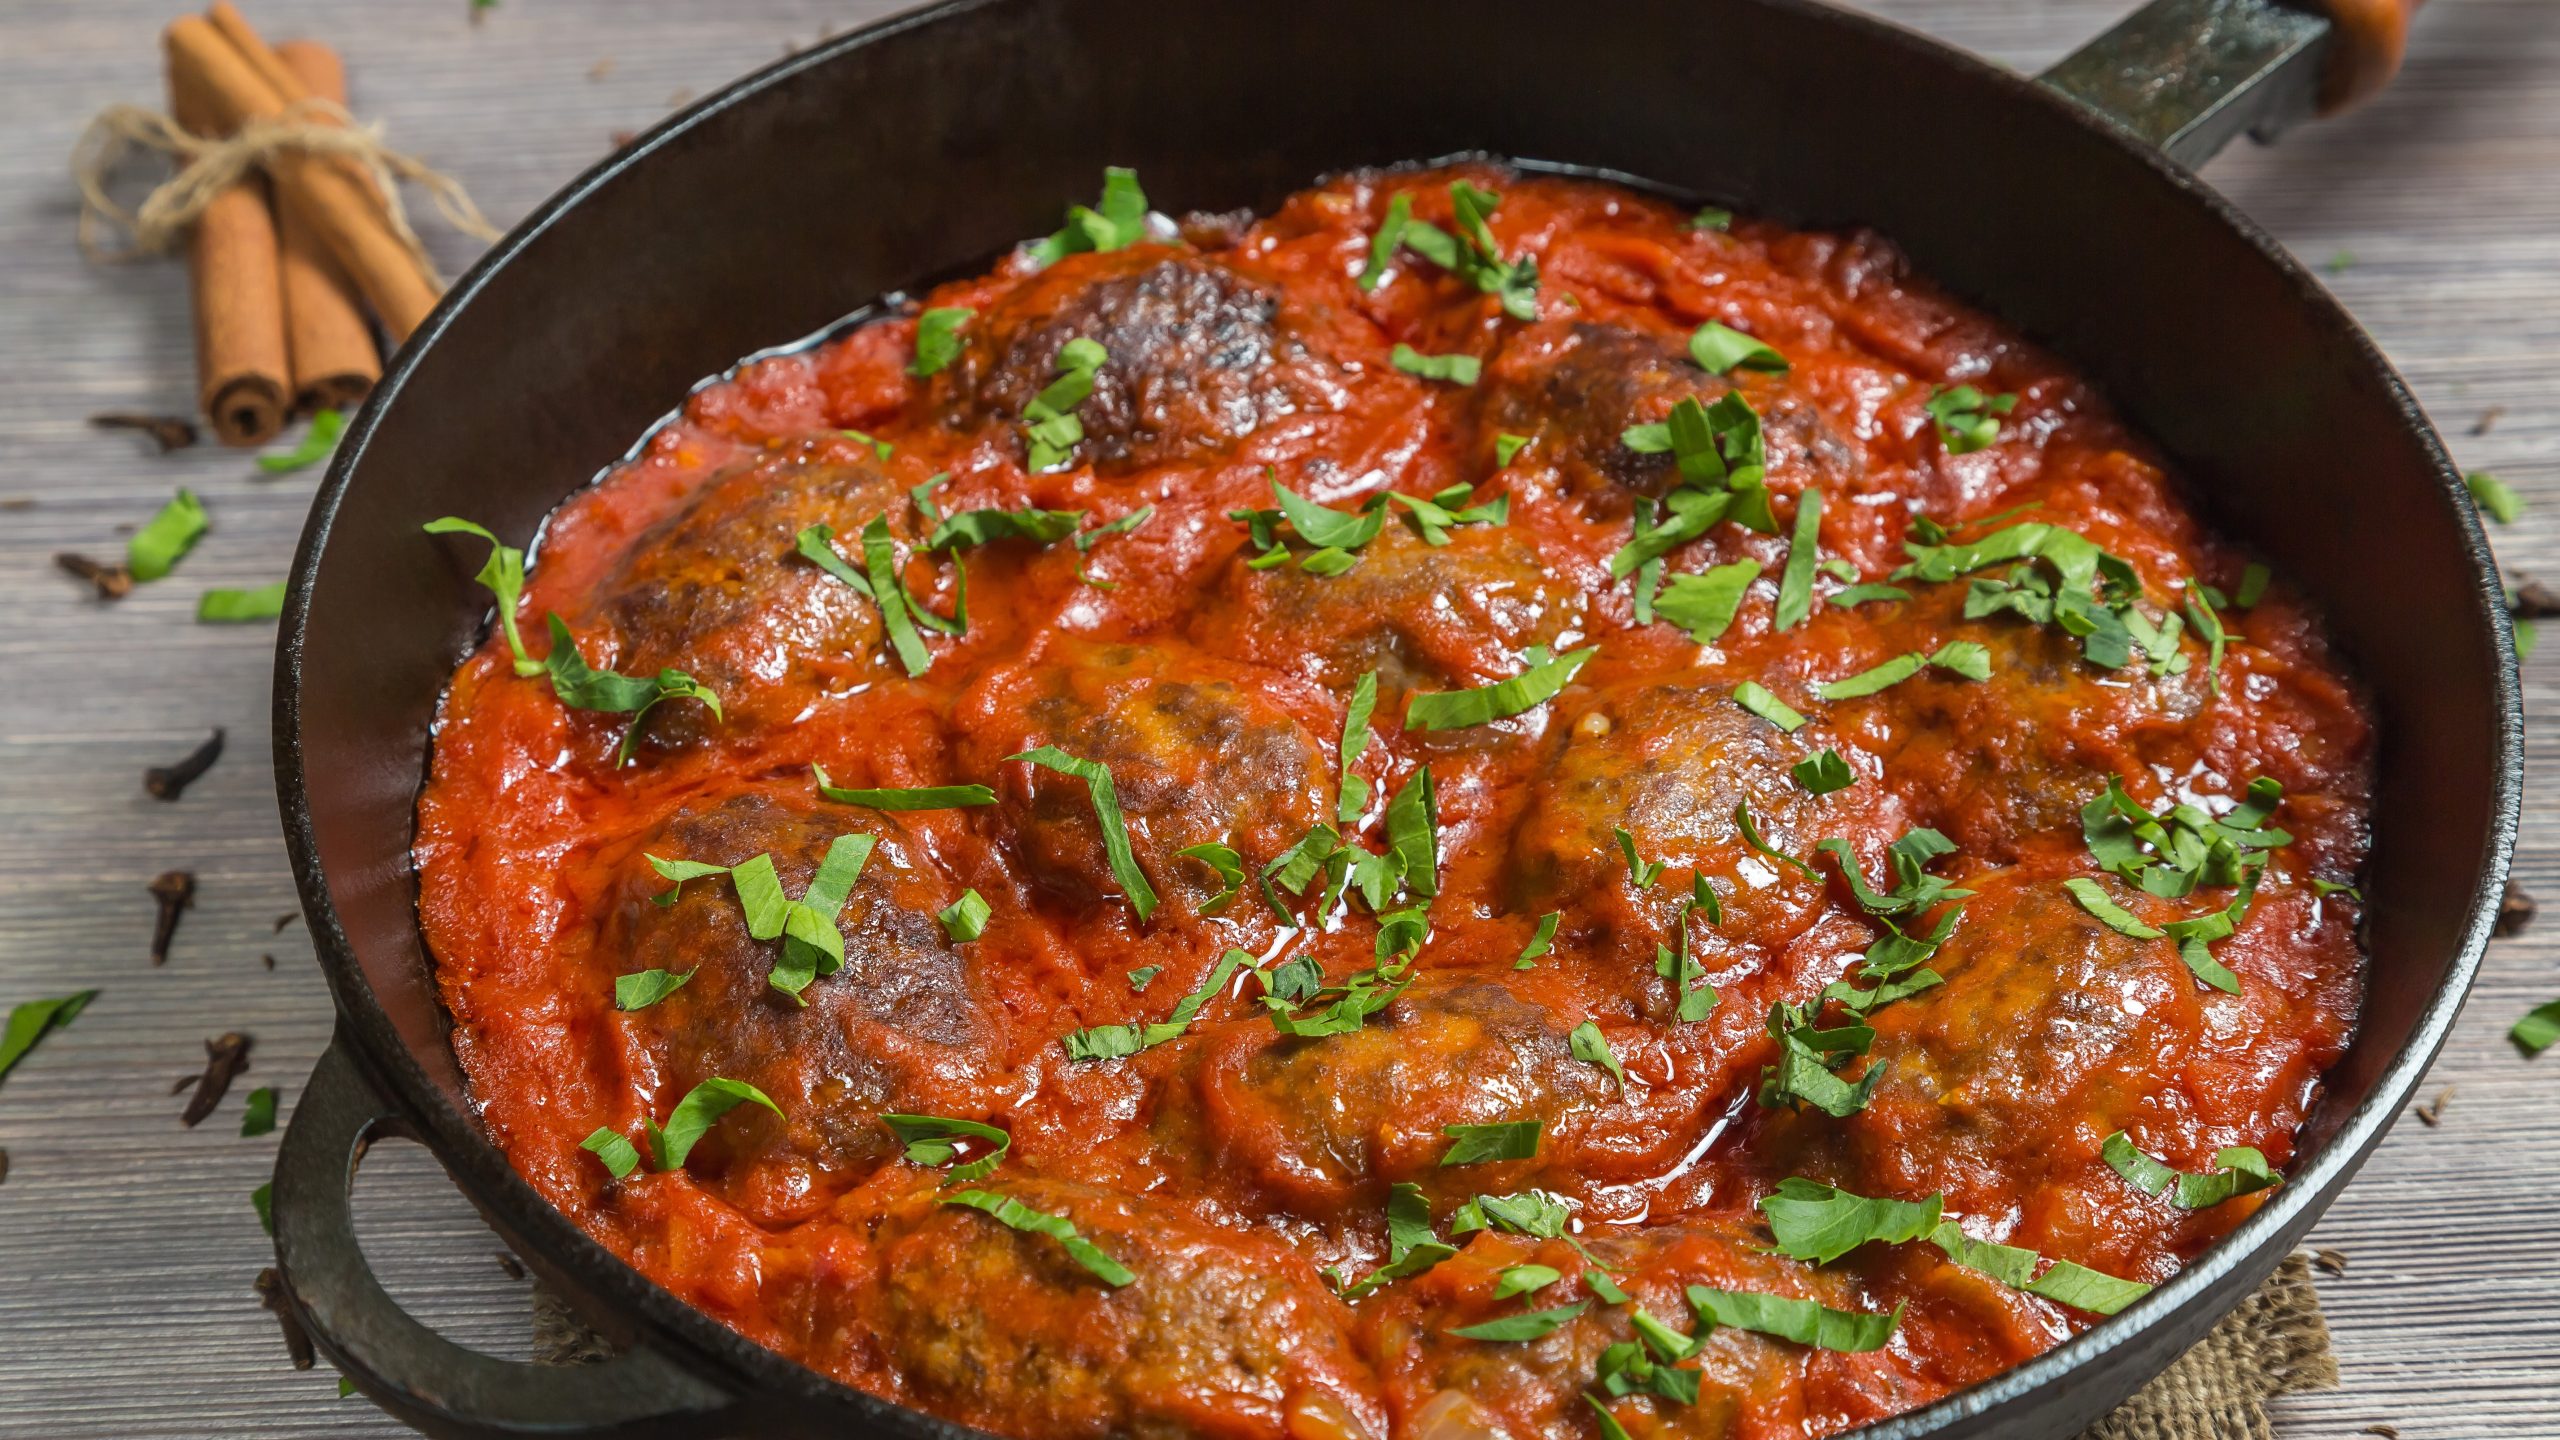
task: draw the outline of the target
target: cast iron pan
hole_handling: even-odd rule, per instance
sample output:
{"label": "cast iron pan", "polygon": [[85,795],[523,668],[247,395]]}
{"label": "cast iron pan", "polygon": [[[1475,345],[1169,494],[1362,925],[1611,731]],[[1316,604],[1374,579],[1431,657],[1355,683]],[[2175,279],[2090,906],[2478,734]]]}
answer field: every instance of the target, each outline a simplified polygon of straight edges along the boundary
{"label": "cast iron pan", "polygon": [[[2236,133],[2306,113],[2377,69],[2351,26],[2404,18],[2396,0],[2338,0],[2341,24],[2264,0],[2160,0],[2038,83],[1881,23],[1802,0],[1319,0],[1174,8],[1162,0],[954,0],[804,52],[694,106],[571,185],[473,268],[411,341],[343,441],[304,535],[280,642],[275,737],[284,825],[341,1024],[295,1115],[274,1180],[278,1254],[306,1324],[327,1356],[390,1413],[436,1436],[974,1435],[846,1388],[750,1343],[651,1284],[565,1220],[510,1169],[467,1108],[416,920],[411,819],[441,688],[488,614],[481,592],[418,527],[444,513],[476,516],[518,542],[693,386],[743,355],[1048,229],[1109,163],[1133,164],[1166,209],[1266,207],[1327,171],[1477,151],[1617,173],[1802,225],[1873,224],[1905,246],[1919,268],[2073,360],[2175,459],[2210,515],[2314,595],[2380,710],[2367,1014],[2304,1129],[2291,1179],[2234,1234],[2128,1312],[1990,1382],[1862,1433],[1875,1437],[2067,1436],[2151,1377],[2266,1275],[2379,1141],[2451,1026],[2488,935],[2518,814],[2520,706],[2498,576],[2457,474],[2388,363],[2312,279],[2184,169]],[[517,1252],[631,1350],[601,1365],[548,1370],[467,1353],[400,1312],[355,1248],[347,1193],[362,1141],[388,1132],[425,1142]]]}

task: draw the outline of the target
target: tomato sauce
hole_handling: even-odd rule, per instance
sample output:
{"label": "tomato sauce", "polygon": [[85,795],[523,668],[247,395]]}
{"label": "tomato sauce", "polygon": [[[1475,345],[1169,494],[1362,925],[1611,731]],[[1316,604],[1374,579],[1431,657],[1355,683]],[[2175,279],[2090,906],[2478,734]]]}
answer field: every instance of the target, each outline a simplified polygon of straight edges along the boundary
{"label": "tomato sauce", "polygon": [[[2165,1280],[2261,1201],[2183,1207],[2135,1188],[2101,1152],[2111,1134],[2190,1174],[2247,1145],[2278,1170],[2361,1001],[2354,880],[2367,846],[2370,711],[2282,576],[2243,606],[2249,557],[2208,532],[2153,452],[2057,360],[1933,289],[1879,236],[1712,224],[1624,188],[1474,167],[1338,177],[1260,217],[1197,216],[1051,259],[1025,251],[816,348],[743,366],[551,519],[520,615],[537,659],[553,612],[598,669],[687,672],[723,701],[659,703],[616,765],[630,715],[569,707],[494,634],[453,678],[419,815],[422,910],[460,1058],[488,1131],[547,1198],[657,1282],[753,1339],[875,1394],[1019,1437],[1134,1435],[1827,1435],[1928,1403],[2100,1322],[1920,1239],[1863,1244],[1824,1265],[1775,1253],[1761,1203],[1786,1179],[1941,1207],[1965,1234],[2139,1283]],[[2198,626],[2105,668],[2063,624],[1966,603],[2011,566],[1891,581],[1912,552],[2029,523],[2068,530],[2131,566],[2134,624],[2160,625],[2209,584],[2228,637],[2217,668]],[[2102,872],[2082,816],[2113,778],[2140,810],[2228,811],[2258,776],[2282,783],[2253,903],[2209,952],[2238,990],[2206,984],[2158,927],[2228,906],[2231,877],[2171,898]],[[1888,931],[1928,936],[1946,902],[1881,919],[1848,882],[1892,883],[1891,843],[1924,826],[1949,842],[1922,872],[1967,891],[1919,989],[1867,1013],[1873,1037],[1813,1067],[1865,1092],[1844,1115],[1763,1082],[1784,1056],[1773,1005],[1854,1027],[1821,999]],[[1757,417],[1773,534],[1725,519],[1666,549],[1651,623],[1615,556],[1684,483],[1680,452],[1626,433],[1732,397]],[[787,995],[730,879],[663,880],[644,856],[730,867],[766,854],[791,898],[847,834],[876,841],[836,920],[843,965]],[[1382,902],[1255,882],[1321,825],[1384,857],[1429,772],[1437,862]],[[1401,501],[1341,568],[1283,523],[1273,564],[1235,512],[1273,509],[1275,481],[1349,520],[1385,491],[1483,511],[1431,538]],[[708,1078],[756,1086],[675,1165],[613,1176],[583,1141],[601,1129],[632,1141]],[[1881,1345],[1843,1348],[1693,1315],[1688,1285],[1898,1319]],[[963,1184],[903,1154],[883,1112],[982,1121],[1010,1138],[995,1170]],[[1415,697],[1487,687],[1596,646],[1553,697],[1473,725],[1408,726]],[[853,572],[902,578],[917,607],[968,627],[919,633],[930,667],[912,675],[875,599],[794,551],[817,523]],[[1009,757],[1046,745],[1105,767],[1155,910],[1142,921],[1083,778]],[[1081,510],[1077,536],[925,550],[939,515]],[[971,1188],[1065,1220],[1132,1277],[1113,1285],[1053,1236],[945,1199]],[[891,811],[823,799],[811,766],[839,787],[991,786],[987,805]],[[1939,664],[1870,694],[1824,700],[1820,686],[1958,641],[1980,646],[1987,676]],[[1647,1354],[1693,1380],[1611,1394],[1641,1313],[1695,1338]],[[1710,320],[1774,347],[1786,367],[1709,372],[1683,347]],[[1335,1034],[1284,1034],[1360,975],[1407,988]],[[1793,534],[1820,491],[1807,614],[1777,627]],[[1728,627],[1696,639],[1699,576],[1756,561]],[[1411,236],[1360,286],[1397,199],[1460,250],[1451,267]],[[1465,1126],[1537,1125],[1534,1153],[1450,1165]],[[1415,1238],[1388,1225],[1418,1200],[1447,1258],[1359,1287]],[[970,309],[947,365],[913,375],[922,309]],[[1462,1224],[1477,1196],[1532,1197],[1568,1222]],[[1105,348],[1088,396],[1044,395],[1077,338]],[[1062,464],[1033,474],[1026,432],[1052,412],[1076,417]],[[1343,804],[1345,714],[1372,674],[1375,714]],[[616,978],[652,969],[691,977],[654,1005],[616,1009]],[[1483,255],[1452,205],[1456,180],[1499,193]],[[1503,1341],[1453,1330],[1579,1304],[1544,1335]],[[1121,1025],[1153,1044],[1077,1059],[1069,1035]],[[959,942],[938,917],[972,890],[988,907],[982,936]],[[1167,1023],[1232,949],[1246,952],[1186,1028]],[[1794,768],[1828,749],[1855,779],[1819,795]],[[1789,731],[1736,702],[1748,681],[1806,717]],[[1475,376],[1414,373],[1412,357],[1471,357]],[[2127,925],[2084,907],[2063,882],[2092,881]],[[894,560],[869,571],[862,531],[878,519]],[[1847,586],[1889,583],[1905,596],[1832,604]],[[1243,890],[1225,889],[1207,845],[1233,851]]]}

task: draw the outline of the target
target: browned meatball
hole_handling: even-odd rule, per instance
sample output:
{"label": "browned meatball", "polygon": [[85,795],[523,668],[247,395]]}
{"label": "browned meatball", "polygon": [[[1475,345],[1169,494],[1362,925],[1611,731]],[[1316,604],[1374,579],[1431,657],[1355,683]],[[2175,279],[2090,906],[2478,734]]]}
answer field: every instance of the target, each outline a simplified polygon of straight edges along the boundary
{"label": "browned meatball", "polygon": [[1382,697],[1409,690],[1475,686],[1517,673],[1519,652],[1531,645],[1551,644],[1584,613],[1582,593],[1547,573],[1529,542],[1512,526],[1467,525],[1450,531],[1448,545],[1433,547],[1399,517],[1360,552],[1356,568],[1331,576],[1310,573],[1293,564],[1258,571],[1249,567],[1250,553],[1238,552],[1191,623],[1191,637],[1206,650],[1300,673],[1335,690],[1347,690],[1365,670],[1380,671]]}
{"label": "browned meatball", "polygon": [[1996,864],[2013,859],[2039,836],[2078,831],[2080,810],[2101,791],[2124,757],[2091,748],[2090,736],[2137,735],[2149,725],[2191,717],[2205,698],[2197,666],[2179,675],[2154,679],[2140,663],[2109,672],[2087,664],[2078,641],[2059,628],[2001,614],[1970,622],[1961,618],[1963,583],[1926,589],[1913,604],[1938,610],[1937,634],[1982,643],[1990,652],[1992,683],[1971,682],[1932,671],[1870,697],[1828,705],[1825,719],[1883,760],[1883,785],[1908,799],[1918,821],[1942,829],[1968,857]]}
{"label": "browned meatball", "polygon": [[[1411,991],[1356,1032],[1318,1038],[1288,1038],[1259,1023],[1204,1030],[1164,1098],[1163,1124],[1221,1174],[1250,1179],[1283,1206],[1304,1213],[1341,1216],[1375,1209],[1393,1182],[1414,1180],[1449,1196],[1575,1181],[1577,1141],[1558,1128],[1610,1102],[1616,1094],[1606,1072],[1569,1054],[1570,1023],[1495,981],[1426,975]],[[1544,1121],[1539,1153],[1529,1161],[1453,1167],[1439,1164],[1451,1144],[1444,1125]]]}
{"label": "browned meatball", "polygon": [[[1484,404],[1478,422],[1478,448],[1489,456],[1499,433],[1532,437],[1531,462],[1554,467],[1583,492],[1661,495],[1681,483],[1676,458],[1669,452],[1643,453],[1626,446],[1623,433],[1630,427],[1661,422],[1683,398],[1711,406],[1736,386],[1702,370],[1691,360],[1682,338],[1599,323],[1555,321],[1525,328],[1507,344],[1488,369]],[[1836,486],[1862,468],[1859,454],[1829,424],[1816,406],[1792,394],[1777,378],[1755,376],[1744,394],[1760,417],[1768,473]]]}
{"label": "browned meatball", "polygon": [[632,1081],[655,1096],[659,1117],[702,1079],[718,1076],[752,1083],[775,1101],[784,1117],[749,1105],[734,1110],[695,1147],[687,1168],[769,1223],[802,1218],[834,1190],[858,1180],[895,1149],[876,1117],[885,1110],[977,1115],[969,1096],[994,1057],[996,1019],[968,964],[937,929],[933,914],[956,898],[956,888],[921,865],[881,816],[810,813],[752,791],[708,808],[680,812],[640,848],[649,855],[727,865],[770,853],[786,894],[801,896],[835,837],[857,828],[880,838],[837,919],[846,944],[843,968],[806,986],[801,1006],[768,983],[784,943],[751,938],[737,896],[725,876],[686,881],[672,907],[656,903],[668,885],[636,853],[599,941],[626,973],[658,968],[693,977],[663,1001],[618,1017]]}
{"label": "browned meatball", "polygon": [[1074,411],[1086,436],[1078,453],[1102,468],[1120,470],[1214,458],[1265,423],[1318,403],[1328,386],[1311,383],[1322,365],[1285,325],[1276,291],[1215,259],[1180,249],[1145,244],[1117,252],[1068,256],[1013,290],[977,321],[972,338],[935,392],[952,420],[973,427],[992,423],[1019,428],[1025,407],[1057,378],[1059,350],[1072,338],[1091,339],[1107,350],[1091,393]]}
{"label": "browned meatball", "polygon": [[[878,609],[868,598],[795,554],[795,537],[812,523],[833,526],[837,548],[860,570],[858,532],[869,519],[886,514],[903,537],[907,505],[899,487],[878,463],[844,458],[851,445],[805,446],[746,464],[706,484],[678,513],[642,536],[593,598],[592,608],[615,627],[622,644],[611,668],[641,676],[671,667],[688,672],[719,694],[731,725],[781,722],[805,703],[809,687],[826,688],[828,680],[859,681],[884,661]],[[647,721],[654,737],[677,740],[708,728],[709,712],[686,705],[660,707]]]}
{"label": "browned meatball", "polygon": [[[1445,1433],[1590,1434],[1590,1412],[1580,1393],[1593,1387],[1604,1350],[1639,1339],[1630,1305],[1603,1303],[1575,1278],[1513,1300],[1492,1298],[1503,1267],[1533,1259],[1571,1278],[1592,1268],[1582,1255],[1560,1243],[1539,1245],[1488,1235],[1417,1279],[1395,1287],[1378,1305],[1375,1351],[1389,1399],[1409,1432],[1424,1429],[1423,1416],[1437,1417]],[[1750,1434],[1791,1433],[1802,1423],[1821,1431],[1890,1414],[1919,1398],[1918,1378],[1889,1350],[1860,1353],[1827,1352],[1735,1327],[1716,1327],[1682,1367],[1699,1372],[1699,1398],[1693,1405],[1647,1396],[1612,1399],[1611,1412],[1632,1435],[1707,1440]],[[1814,1268],[1769,1254],[1763,1237],[1747,1220],[1702,1216],[1679,1225],[1589,1239],[1586,1247],[1611,1269],[1633,1305],[1685,1336],[1703,1330],[1684,1297],[1687,1285],[1784,1296],[1864,1313],[1890,1312],[1891,1302],[1870,1296],[1846,1268]],[[1524,1342],[1474,1340],[1448,1333],[1453,1328],[1580,1301],[1590,1308],[1541,1338]]]}
{"label": "browned meatball", "polygon": [[999,776],[997,814],[1030,872],[1048,889],[1080,904],[1119,895],[1087,782],[1046,767],[1004,764],[1010,755],[1048,744],[1109,769],[1137,864],[1168,903],[1205,892],[1192,883],[1208,874],[1176,854],[1186,847],[1215,842],[1235,848],[1251,874],[1328,816],[1333,783],[1322,747],[1298,719],[1267,697],[1269,678],[1162,641],[1145,647],[1067,642],[1026,665],[992,674],[963,705],[965,733],[959,750],[966,773]]}
{"label": "browned meatball", "polygon": [[1558,718],[1559,748],[1535,787],[1512,846],[1513,884],[1523,909],[1584,908],[1595,922],[1608,923],[1630,892],[1615,830],[1626,828],[1644,860],[1727,878],[1734,894],[1792,885],[1792,874],[1756,855],[1745,845],[1734,811],[1745,803],[1763,840],[1794,854],[1809,854],[1818,839],[1845,832],[1846,817],[1863,806],[1858,787],[1818,800],[1793,781],[1788,769],[1826,744],[1812,728],[1790,735],[1739,707],[1729,686],[1702,681],[1641,682],[1593,692],[1567,692]]}
{"label": "browned meatball", "polygon": [[[1864,1194],[1945,1194],[1951,1211],[1999,1215],[2030,1204],[2047,1181],[2074,1183],[2087,1175],[2089,1142],[2138,1118],[2155,1089],[2184,1082],[2166,1069],[2199,1023],[2196,985],[2167,939],[2129,939],[2085,912],[2061,887],[2062,872],[2028,874],[2013,870],[1976,878],[1959,927],[1930,963],[1947,983],[1874,1012],[1871,1061],[1890,1067],[1864,1110],[1842,1120],[1808,1110],[1774,1119],[1771,1150],[1778,1174],[1801,1173]],[[2147,910],[2151,902],[2123,895],[2123,903]]]}
{"label": "browned meatball", "polygon": [[[1349,1340],[1351,1316],[1288,1245],[1253,1233],[1218,1230],[1142,1198],[1065,1183],[1009,1178],[1001,1171],[985,1188],[1066,1220],[1136,1277],[1115,1289],[1081,1266],[1055,1238],[1011,1230],[984,1213],[918,1196],[882,1223],[874,1251],[880,1267],[878,1343],[908,1392],[953,1418],[1036,1440],[1307,1434],[1384,1435],[1367,1368]],[[1289,1420],[1303,1412],[1334,1422],[1312,1431]]]}

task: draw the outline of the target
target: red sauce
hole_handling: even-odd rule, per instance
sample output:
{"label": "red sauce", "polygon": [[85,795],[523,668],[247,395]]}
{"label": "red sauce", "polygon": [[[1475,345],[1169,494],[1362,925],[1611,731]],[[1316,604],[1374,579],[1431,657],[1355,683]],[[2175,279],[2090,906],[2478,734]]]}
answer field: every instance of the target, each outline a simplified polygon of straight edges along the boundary
{"label": "red sauce", "polygon": [[[1631,1434],[1821,1436],[1927,1403],[2051,1347],[2099,1318],[2008,1287],[1923,1243],[1871,1244],[1821,1267],[1772,1254],[1756,1204],[1790,1175],[1907,1201],[1937,1194],[1970,1235],[2156,1283],[2240,1221],[2258,1197],[2187,1211],[2133,1189],[2099,1153],[2113,1131],[2187,1172],[2246,1144],[2280,1167],[2361,998],[2354,904],[2308,883],[2352,879],[2366,848],[2371,721],[2304,605],[2280,581],[2230,626],[2216,686],[2191,630],[2181,675],[2095,667],[2057,626],[1963,614],[1967,582],[1904,581],[1910,600],[1838,607],[1825,573],[1806,621],[1778,632],[1772,603],[1800,496],[1821,489],[1820,553],[1875,583],[1900,566],[1913,519],[2062,525],[2133,565],[2154,618],[2200,581],[2234,592],[2246,557],[2205,530],[2148,448],[2056,360],[1930,288],[1877,236],[1691,227],[1685,212],[1619,188],[1474,169],[1341,178],[1254,222],[1194,217],[1180,241],[1003,265],[928,298],[975,309],[956,362],[915,379],[912,314],[743,368],[552,520],[522,612],[532,648],[556,610],[597,667],[686,670],[722,694],[725,722],[687,700],[658,706],[619,769],[623,715],[568,709],[493,636],[455,675],[420,812],[423,909],[459,1054],[490,1133],[549,1199],[658,1282],[757,1341],[876,1394],[1016,1435],[1597,1435],[1583,1392],[1633,1312],[1600,1302],[1542,1340],[1466,1340],[1451,1328],[1591,1298],[1584,1246],[1652,1316],[1695,1331],[1681,1286],[1760,1292],[1901,1318],[1885,1347],[1849,1354],[1727,1326],[1705,1338],[1698,1400],[1613,1399]],[[1441,876],[1409,990],[1351,1034],[1280,1035],[1249,973],[1211,997],[1188,1032],[1122,1059],[1072,1060],[1070,1031],[1163,1021],[1232,946],[1266,962],[1310,956],[1336,984],[1374,964],[1378,922],[1361,902],[1287,930],[1249,880],[1333,810],[1346,704],[1365,671],[1381,678],[1352,839],[1385,849],[1385,804],[1427,767],[1436,787]],[[1932,965],[1946,983],[1874,1011],[1873,1096],[1846,1118],[1757,1099],[1774,1002],[1811,1002],[1883,933],[1815,843],[1836,836],[1879,878],[1890,841],[1926,825],[1956,845],[1931,871],[1975,892]],[[2082,876],[2155,924],[2223,906],[2228,887],[2157,900],[2099,872],[2079,816],[2112,776],[2147,810],[2184,798],[2218,811],[2261,774],[2283,783],[2281,846],[2237,934],[2211,947],[2241,990],[2206,988],[2167,941],[2117,934],[2063,892]],[[1723,522],[1667,556],[1672,576],[1750,558],[1763,574],[1714,644],[1635,613],[1608,560],[1678,473],[1619,434],[1732,387],[1762,416],[1778,535]],[[904,492],[940,473],[937,507],[1084,510],[1086,529],[1153,505],[1144,527],[1078,547],[1012,539],[964,551],[970,626],[908,676],[866,597],[790,553],[798,530],[823,520],[859,568],[863,522],[886,515],[917,599],[942,615],[958,602],[951,558],[911,553],[931,523]],[[753,940],[724,879],[694,879],[670,907],[643,854],[729,865],[769,851],[793,896],[841,833],[879,841],[838,922],[848,959],[794,1002],[765,983],[780,943]],[[1508,517],[1427,545],[1399,507],[1345,574],[1259,568],[1238,510],[1271,506],[1270,477],[1346,512],[1382,491],[1508,499]],[[1540,274],[1536,322],[1408,250],[1373,292],[1354,285],[1393,195],[1445,229],[1458,175],[1501,191],[1492,233]],[[939,1171],[901,1159],[883,1110],[993,1122],[1012,1147],[982,1188],[1066,1218],[1136,1275],[1106,1286],[1055,1241],[946,1204]],[[633,1139],[710,1075],[752,1082],[780,1108],[730,1111],[677,1169],[614,1180],[579,1142],[601,1126]],[[1512,677],[1529,645],[1599,648],[1563,692],[1515,717],[1446,732],[1405,728],[1410,697]],[[1067,465],[1027,475],[1022,413],[1078,334],[1109,350]],[[1047,743],[1110,767],[1158,911],[1142,924],[1112,872],[1083,782],[1005,757]],[[1383,1264],[1395,1184],[1418,1185],[1455,1257],[1352,1301],[1327,1283]],[[1815,685],[1960,639],[1988,647],[1988,680],[1933,669],[1866,698],[1821,702]],[[1572,1240],[1448,1229],[1469,1197],[1538,1189],[1571,1208]],[[1685,1022],[1656,950],[1674,939],[1696,873],[1720,891],[1722,923],[1688,922],[1714,1009]],[[892,813],[822,801],[810,765],[844,786],[992,785],[992,806]],[[1952,454],[1923,406],[1954,383],[2018,397],[1987,448]],[[1791,367],[1710,377],[1681,348],[1710,319],[1776,346]],[[1540,1121],[1534,1158],[1447,1167],[1445,1125]],[[1177,850],[1207,841],[1241,852],[1248,892],[1209,914],[1216,875]],[[657,1005],[617,1012],[614,978],[650,967],[696,973]],[[1471,387],[1396,369],[1395,344],[1482,361]],[[933,917],[973,888],[992,910],[982,939],[954,945]],[[1817,798],[1788,769],[1829,746],[1858,781]],[[1749,679],[1811,717],[1790,734],[1735,705]],[[1816,879],[1750,849],[1732,823],[1735,802]],[[1624,1088],[1568,1043],[1589,1020],[1625,1068]],[[1497,1301],[1503,1268],[1531,1262],[1565,1278]],[[1639,890],[1612,836],[1621,825],[1662,876]],[[1516,965],[1544,913],[1560,915],[1551,954]]]}

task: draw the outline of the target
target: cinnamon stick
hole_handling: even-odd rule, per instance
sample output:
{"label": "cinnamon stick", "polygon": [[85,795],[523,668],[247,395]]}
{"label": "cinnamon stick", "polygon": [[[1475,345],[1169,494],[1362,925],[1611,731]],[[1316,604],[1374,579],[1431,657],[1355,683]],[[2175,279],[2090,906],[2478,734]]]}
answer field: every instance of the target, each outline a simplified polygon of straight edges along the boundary
{"label": "cinnamon stick", "polygon": [[[362,401],[380,377],[381,363],[372,332],[359,309],[355,293],[322,240],[296,210],[286,207],[277,214],[289,361],[295,408],[305,412],[334,408],[346,411]],[[292,74],[313,94],[344,106],[347,94],[343,64],[330,46],[311,40],[291,40],[275,49]]]}
{"label": "cinnamon stick", "polygon": [[[307,222],[363,295],[395,342],[406,338],[434,307],[438,291],[433,279],[390,226],[379,199],[360,175],[334,160],[287,150],[276,157],[271,168],[280,202]],[[187,15],[171,23],[163,35],[172,75],[201,88],[221,124],[234,128],[254,119],[274,119],[309,93],[241,21],[228,32],[205,18]],[[233,40],[244,33],[260,55],[254,63]]]}
{"label": "cinnamon stick", "polygon": [[[264,179],[250,177],[223,190],[204,211],[189,240],[199,375],[199,403],[217,438],[229,446],[255,446],[271,440],[282,431],[290,398],[278,239]],[[170,77],[172,113],[182,126],[201,135],[220,133],[213,108],[173,65]]]}

